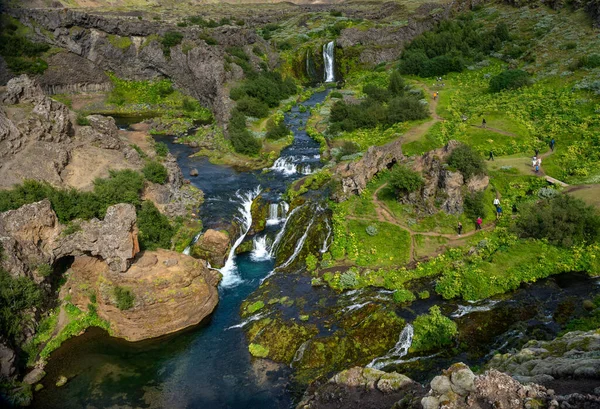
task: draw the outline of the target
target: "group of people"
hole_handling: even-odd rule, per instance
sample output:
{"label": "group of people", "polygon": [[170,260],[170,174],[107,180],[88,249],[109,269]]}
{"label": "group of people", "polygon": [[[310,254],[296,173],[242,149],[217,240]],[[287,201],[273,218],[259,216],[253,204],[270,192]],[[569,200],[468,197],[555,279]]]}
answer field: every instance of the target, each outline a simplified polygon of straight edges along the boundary
{"label": "group of people", "polygon": [[[503,212],[502,208],[500,204],[500,201],[498,197],[496,197],[493,202],[494,205],[496,209],[496,218],[497,220],[502,216]],[[481,216],[480,216],[476,219],[475,223],[476,231],[481,230],[482,230],[482,225],[483,221]],[[462,222],[458,221],[457,229],[458,235],[459,236],[461,236],[463,228]]]}

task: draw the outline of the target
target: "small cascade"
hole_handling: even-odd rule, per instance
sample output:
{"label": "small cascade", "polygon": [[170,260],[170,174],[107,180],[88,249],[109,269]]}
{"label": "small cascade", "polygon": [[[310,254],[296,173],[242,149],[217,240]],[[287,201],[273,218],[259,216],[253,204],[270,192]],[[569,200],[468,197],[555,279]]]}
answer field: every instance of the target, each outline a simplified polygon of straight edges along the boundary
{"label": "small cascade", "polygon": [[331,243],[328,243],[330,238],[332,234],[332,229],[328,219],[326,219],[326,224],[328,231],[327,235],[325,239],[322,247],[320,251],[322,253],[326,253]]}
{"label": "small cascade", "polygon": [[255,190],[244,193],[236,192],[236,195],[242,204],[238,209],[240,214],[237,219],[240,223],[242,233],[231,248],[228,258],[223,268],[219,270],[223,276],[221,283],[221,286],[226,287],[232,287],[238,285],[242,280],[238,273],[237,267],[235,263],[235,251],[244,240],[251,226],[252,222],[251,206],[253,201],[261,192],[260,185]]}
{"label": "small cascade", "polygon": [[302,249],[303,247],[309,232],[315,220],[315,217],[321,209],[319,206],[307,227],[304,233],[301,237],[296,244],[294,251],[288,260],[279,267],[284,268],[290,265],[296,258]]}
{"label": "small cascade", "polygon": [[[270,255],[275,257],[275,253],[278,247],[285,232],[285,230],[290,219],[293,214],[301,208],[304,206],[299,206],[291,211],[289,215],[286,217],[285,222],[283,226],[279,232],[278,232],[272,245],[270,251]],[[289,205],[288,208],[289,210]]]}
{"label": "small cascade", "polygon": [[266,236],[256,237],[253,240],[253,249],[250,255],[251,260],[256,262],[269,260],[271,257],[269,250],[268,251],[267,238]]}
{"label": "small cascade", "polygon": [[271,168],[271,170],[279,172],[286,176],[289,176],[297,173],[297,165],[293,161],[293,157],[281,157],[276,160]]}
{"label": "small cascade", "polygon": [[465,315],[469,314],[473,312],[482,312],[491,310],[499,301],[490,301],[481,305],[469,305],[471,306],[458,305],[458,309],[450,316],[454,318],[459,318]]}
{"label": "small cascade", "polygon": [[190,255],[191,251],[191,247],[197,242],[202,234],[202,232],[196,235],[189,246],[188,246],[183,250],[183,254],[188,255]]}
{"label": "small cascade", "polygon": [[259,320],[269,314],[259,313],[257,314],[252,316],[240,323],[226,328],[226,330],[238,328],[242,328],[251,322]]}
{"label": "small cascade", "polygon": [[326,83],[335,81],[334,62],[334,49],[335,43],[332,41],[328,43],[323,47],[323,55],[325,71],[324,79]]}
{"label": "small cascade", "polygon": [[412,344],[414,333],[414,329],[411,324],[407,324],[400,334],[399,339],[393,349],[388,352],[385,356],[376,358],[366,366],[369,368],[381,369],[390,364],[396,363],[403,357],[408,354],[408,350]]}
{"label": "small cascade", "polygon": [[284,221],[285,221],[287,213],[289,209],[289,205],[284,201],[277,203],[271,203],[269,207],[269,215],[266,222],[267,225],[276,225]]}

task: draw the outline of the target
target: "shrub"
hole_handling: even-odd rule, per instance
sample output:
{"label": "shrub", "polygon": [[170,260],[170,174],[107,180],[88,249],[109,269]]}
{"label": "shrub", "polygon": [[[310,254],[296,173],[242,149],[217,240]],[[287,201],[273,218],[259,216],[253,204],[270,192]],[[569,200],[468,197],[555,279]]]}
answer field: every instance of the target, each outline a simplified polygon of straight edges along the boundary
{"label": "shrub", "polygon": [[520,70],[506,70],[501,73],[495,76],[490,79],[489,88],[491,92],[499,92],[503,90],[508,90],[517,89],[530,84],[531,83],[529,75],[527,72]]}
{"label": "shrub", "polygon": [[37,266],[37,273],[43,277],[47,277],[51,275],[53,273],[53,269],[51,265],[47,264],[44,263]]}
{"label": "shrub", "polygon": [[406,96],[404,97],[396,97],[390,101],[387,111],[387,125],[390,126],[396,123],[427,118],[429,114],[427,106],[423,104],[416,98],[412,96]]}
{"label": "shrub", "polygon": [[414,294],[410,291],[406,289],[397,289],[393,294],[393,298],[396,303],[400,303],[400,304],[414,301],[416,298]]}
{"label": "shrub", "polygon": [[245,61],[249,61],[249,57],[248,56],[245,52],[242,47],[236,46],[232,46],[234,47],[228,47],[226,50],[229,54],[240,59]]}
{"label": "shrub", "polygon": [[133,293],[130,289],[118,286],[114,286],[113,293],[117,307],[121,310],[128,310],[132,308],[135,301],[135,297]]}
{"label": "shrub", "polygon": [[591,54],[593,55],[581,56],[579,59],[577,64],[579,68],[583,67],[588,68],[595,68],[600,67],[600,55],[596,54]]}
{"label": "shrub", "polygon": [[80,113],[77,116],[76,123],[77,121],[77,125],[82,126],[89,126],[90,124],[90,122],[88,118],[84,115]]}
{"label": "shrub", "polygon": [[167,181],[168,175],[167,169],[160,163],[156,161],[148,161],[142,170],[143,175],[146,179],[154,183],[163,184]]}
{"label": "shrub", "polygon": [[583,201],[568,195],[559,195],[551,198],[528,204],[521,210],[521,214],[515,225],[515,230],[520,237],[525,238],[547,239],[550,243],[565,247],[570,247],[576,245],[595,242],[600,239],[600,217],[594,207],[586,205]]}
{"label": "shrub", "polygon": [[394,70],[390,76],[389,84],[388,89],[389,93],[394,96],[404,96],[405,84],[404,80],[400,74],[398,70]]}
{"label": "shrub", "polygon": [[419,315],[413,323],[414,331],[414,337],[410,350],[416,352],[422,352],[437,349],[451,344],[454,338],[458,333],[457,325],[450,319],[442,315],[439,306],[430,307],[429,314]]}
{"label": "shrub", "polygon": [[181,33],[174,31],[167,31],[161,40],[161,44],[163,48],[163,53],[166,57],[170,57],[170,49],[180,44],[184,37]]}
{"label": "shrub", "polygon": [[174,230],[167,217],[159,212],[152,201],[144,201],[137,213],[137,223],[139,230],[139,237],[140,247],[145,250],[155,250],[158,248],[170,249],[171,245],[171,240],[174,234]]}
{"label": "shrub", "polygon": [[96,179],[94,182],[94,192],[102,207],[100,217],[104,216],[107,207],[119,203],[128,203],[138,206],[140,203],[140,194],[144,186],[144,180],[142,175],[136,171],[130,170],[113,171],[109,171],[110,177],[106,179]]}
{"label": "shrub", "polygon": [[477,192],[467,193],[464,198],[464,212],[467,217],[474,220],[479,217],[485,218],[486,214],[485,201],[485,196],[483,191],[481,192]]}
{"label": "shrub", "polygon": [[341,274],[340,279],[340,288],[345,289],[350,289],[355,288],[358,284],[358,279],[357,274],[354,270],[349,270]]}
{"label": "shrub", "polygon": [[296,93],[296,86],[292,78],[283,79],[279,73],[273,72],[262,72],[259,74],[253,73],[243,84],[236,89],[232,89],[231,93],[232,99],[238,100],[245,95],[256,99],[266,104],[272,108],[277,106],[280,100],[287,98]]}
{"label": "shrub", "polygon": [[343,99],[343,95],[339,92],[338,91],[334,91],[329,94],[330,98],[335,99]]}
{"label": "shrub", "polygon": [[237,101],[237,105],[236,106],[237,110],[243,113],[248,116],[258,118],[262,118],[266,117],[269,113],[269,106],[258,99],[251,97],[245,96]]}
{"label": "shrub", "polygon": [[390,184],[398,193],[403,194],[414,192],[422,187],[424,183],[424,181],[420,174],[407,168],[404,166],[396,165],[392,170],[390,174]]}
{"label": "shrub", "polygon": [[200,39],[206,42],[207,45],[211,46],[218,45],[218,41],[216,40],[212,37],[207,34],[203,33],[202,32],[199,36]]}
{"label": "shrub", "polygon": [[340,148],[339,157],[349,156],[354,154],[360,151],[360,146],[355,143],[351,141],[345,141]]}
{"label": "shrub", "polygon": [[312,254],[310,254],[306,257],[305,261],[308,271],[313,271],[316,269],[318,262],[318,258]]}
{"label": "shrub", "polygon": [[270,118],[267,123],[266,130],[267,128],[266,138],[274,140],[279,139],[286,136],[290,134],[290,130],[282,118],[279,121],[275,118]]}
{"label": "shrub", "polygon": [[0,333],[12,340],[21,334],[25,322],[30,320],[28,312],[34,307],[39,308],[42,302],[42,293],[38,286],[31,280],[25,277],[14,278],[7,272],[0,268]]}
{"label": "shrub", "polygon": [[156,154],[160,157],[166,157],[169,152],[168,146],[163,142],[157,142],[154,146]]}
{"label": "shrub", "polygon": [[484,161],[480,154],[469,146],[464,144],[459,144],[451,153],[447,161],[448,165],[460,171],[466,181],[475,175],[481,175],[486,173],[486,166]]}
{"label": "shrub", "polygon": [[371,236],[376,236],[378,232],[378,229],[373,225],[368,225],[365,230],[368,235]]}
{"label": "shrub", "polygon": [[235,109],[232,114],[232,117],[229,123],[229,137],[234,148],[237,152],[248,155],[257,155],[261,148],[261,144],[246,128],[246,119],[243,113]]}

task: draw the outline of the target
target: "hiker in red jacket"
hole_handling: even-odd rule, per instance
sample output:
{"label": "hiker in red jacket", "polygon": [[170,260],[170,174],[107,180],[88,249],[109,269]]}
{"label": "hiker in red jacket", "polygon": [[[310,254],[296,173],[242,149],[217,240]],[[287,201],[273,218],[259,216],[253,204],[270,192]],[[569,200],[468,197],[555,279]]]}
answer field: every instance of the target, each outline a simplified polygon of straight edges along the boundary
{"label": "hiker in red jacket", "polygon": [[482,218],[480,217],[478,217],[476,221],[476,230],[480,230],[482,229],[481,225],[482,227]]}

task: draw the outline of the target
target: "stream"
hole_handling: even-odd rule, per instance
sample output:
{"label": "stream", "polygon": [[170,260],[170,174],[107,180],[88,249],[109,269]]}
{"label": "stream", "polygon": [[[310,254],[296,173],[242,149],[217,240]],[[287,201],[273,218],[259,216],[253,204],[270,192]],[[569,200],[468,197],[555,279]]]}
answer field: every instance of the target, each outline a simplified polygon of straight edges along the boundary
{"label": "stream", "polygon": [[[281,156],[269,171],[237,172],[230,168],[209,163],[206,158],[188,156],[193,152],[189,147],[172,143],[170,137],[159,137],[176,157],[185,176],[195,167],[200,174],[190,181],[205,192],[205,202],[199,211],[205,228],[220,228],[238,219],[243,234],[250,221],[249,204],[259,192],[271,204],[266,231],[254,237],[254,251],[236,256],[232,254],[222,272],[223,280],[220,286],[220,302],[210,320],[197,327],[161,339],[132,343],[111,337],[104,331],[93,328],[81,336],[68,340],[52,355],[46,368],[47,375],[42,382],[45,388],[35,394],[33,408],[122,408],[275,409],[292,407],[294,398],[290,367],[265,360],[251,360],[242,327],[248,322],[242,322],[239,313],[240,304],[260,287],[261,283],[275,268],[271,250],[273,237],[284,228],[289,206],[280,199],[288,184],[320,167],[319,146],[303,130],[311,110],[300,112],[297,105],[284,118],[296,136],[294,143],[282,151]],[[438,296],[416,301],[408,308],[400,308],[393,302],[391,292],[373,288],[337,294],[326,287],[312,288],[309,276],[276,274],[270,280],[293,300],[303,298],[303,312],[326,320],[336,311],[355,312],[370,304],[380,304],[392,309],[408,323],[437,303],[445,314],[456,320],[460,329],[460,343],[469,346],[470,353],[447,351],[427,357],[407,355],[413,334],[410,324],[400,335],[397,345],[387,355],[360,364],[404,373],[423,383],[451,364],[460,361],[479,366],[495,352],[505,352],[522,344],[526,336],[541,334],[552,338],[561,330],[556,322],[565,300],[572,300],[573,308],[580,308],[581,300],[599,294],[600,285],[585,275],[561,275],[527,285],[510,294],[473,304],[443,300]],[[315,94],[302,105],[310,107],[323,101],[327,94],[325,90]],[[61,374],[70,379],[65,386],[58,388],[53,384]],[[284,318],[297,316],[296,306],[284,309]],[[299,361],[304,351],[301,347],[295,354]],[[432,281],[425,284],[434,294]],[[260,313],[250,318],[259,319]]]}

